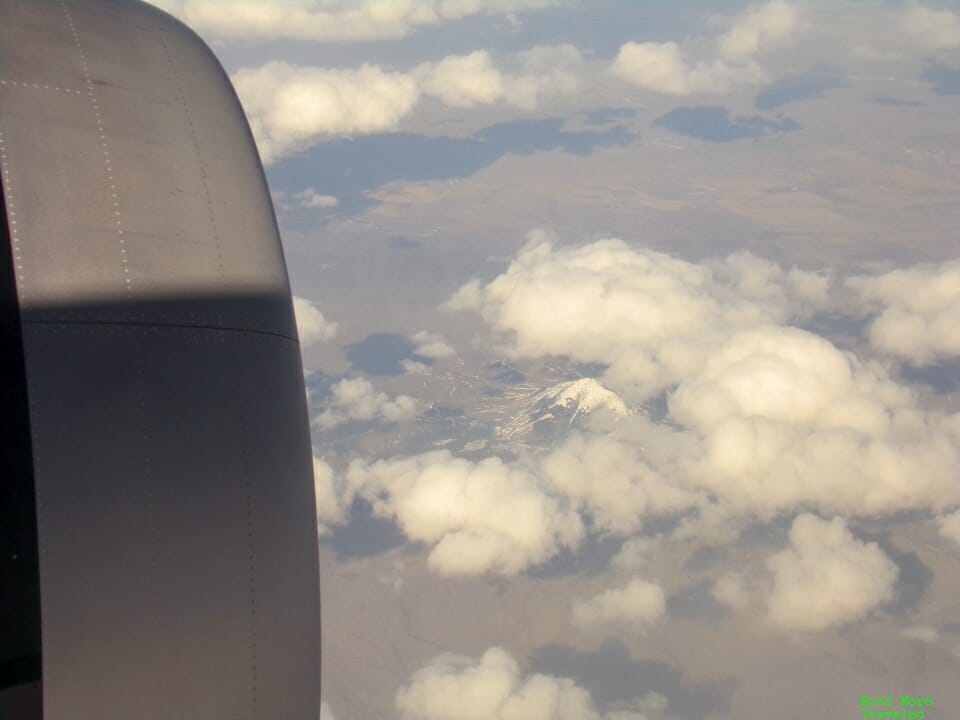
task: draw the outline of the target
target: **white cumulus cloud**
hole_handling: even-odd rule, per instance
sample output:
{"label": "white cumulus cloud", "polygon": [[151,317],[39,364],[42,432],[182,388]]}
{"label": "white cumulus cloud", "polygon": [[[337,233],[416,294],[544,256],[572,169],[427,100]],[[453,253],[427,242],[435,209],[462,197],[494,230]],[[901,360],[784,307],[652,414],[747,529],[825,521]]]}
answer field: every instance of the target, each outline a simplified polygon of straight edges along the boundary
{"label": "white cumulus cloud", "polygon": [[[574,434],[548,453],[523,455],[510,463],[495,456],[476,462],[458,458],[444,450],[368,463],[358,460],[350,466],[348,488],[354,488],[371,502],[378,516],[395,519],[409,540],[429,545],[429,566],[438,573],[448,575],[515,574],[554,558],[563,549],[576,550],[587,531],[626,538],[638,531],[647,518],[677,514],[706,504],[706,493],[678,479],[667,480],[647,466],[638,447],[620,439],[592,433]],[[633,538],[626,543],[634,550],[628,559],[625,545],[622,562],[636,564],[649,539]]]}
{"label": "white cumulus cloud", "polygon": [[263,161],[267,163],[307,147],[323,135],[346,134],[366,134],[391,130],[412,111],[420,97],[420,89],[415,79],[408,74],[386,71],[374,65],[365,65],[358,69],[336,70],[297,66],[278,61],[272,61],[260,67],[239,70],[232,78],[251,124]]}
{"label": "white cumulus cloud", "polygon": [[876,543],[865,543],[855,539],[842,518],[836,517],[829,521],[804,513],[795,519],[790,534],[791,544],[789,548],[768,558],[767,564],[773,575],[773,587],[767,599],[770,623],[787,630],[817,631],[859,620],[892,598],[898,569]]}
{"label": "white cumulus cloud", "polygon": [[370,382],[363,378],[341,380],[332,387],[332,396],[327,403],[327,409],[312,421],[321,429],[330,429],[346,422],[361,421],[404,422],[415,419],[418,409],[415,399],[404,395],[399,395],[392,399],[385,393],[376,390]]}
{"label": "white cumulus cloud", "polygon": [[314,302],[305,298],[293,296],[293,305],[299,338],[302,346],[306,346],[319,341],[328,341],[336,334],[339,324],[327,320]]}
{"label": "white cumulus cloud", "polygon": [[755,84],[764,81],[767,77],[754,62],[732,65],[719,60],[693,63],[687,60],[679,45],[674,42],[630,42],[622,45],[611,68],[613,75],[623,81],[651,91],[675,95],[686,95],[698,93],[726,93],[735,85]]}
{"label": "white cumulus cloud", "polygon": [[448,106],[460,108],[469,108],[479,104],[491,104],[501,99],[504,93],[505,85],[504,77],[494,65],[490,55],[485,49],[461,56],[449,56],[434,64],[427,63],[419,66],[415,72],[419,76],[423,91],[435,96]]}
{"label": "white cumulus cloud", "polygon": [[496,67],[489,52],[485,50],[475,51],[467,55],[451,55],[436,63],[423,63],[411,72],[417,78],[424,93],[435,96],[448,106],[462,108],[503,102],[528,111],[534,110],[542,100],[550,97],[571,95],[579,89],[581,82],[579,72],[583,59],[579,50],[574,46],[568,44],[556,46],[539,46],[517,53],[512,63],[514,69],[502,71]]}
{"label": "white cumulus cloud", "polygon": [[734,536],[746,517],[770,518],[804,508],[853,516],[886,515],[909,509],[942,512],[960,502],[960,415],[922,409],[919,394],[892,379],[884,367],[839,349],[825,338],[783,323],[804,317],[827,304],[829,279],[811,272],[788,270],[744,252],[695,264],[611,239],[559,249],[537,233],[503,273],[489,282],[471,281],[447,302],[449,310],[477,310],[503,342],[508,354],[521,359],[565,356],[577,361],[606,364],[603,383],[636,404],[664,392],[669,424],[653,422],[640,411],[601,431],[574,434],[534,463],[540,482],[582,514],[593,530],[624,536],[637,532],[649,515],[685,514],[680,533],[707,532]]}
{"label": "white cumulus cloud", "polygon": [[575,508],[589,515],[593,530],[626,536],[639,531],[645,518],[654,515],[674,514],[697,505],[702,498],[694,491],[667,481],[646,463],[639,448],[610,436],[576,433],[540,459],[540,473],[545,483],[555,492],[569,500]]}
{"label": "white cumulus cloud", "polygon": [[608,365],[602,382],[630,402],[641,402],[702,367],[706,349],[739,328],[801,316],[825,300],[827,279],[799,270],[784,271],[779,266],[744,252],[697,265],[659,252],[633,246],[614,238],[579,246],[556,248],[543,232],[533,231],[528,242],[505,272],[486,285],[474,280],[463,287],[446,303],[450,310],[476,309],[492,328],[510,339],[509,352],[517,358],[533,358],[554,355]]}
{"label": "white cumulus cloud", "polygon": [[447,451],[435,451],[415,456],[374,462],[354,461],[349,468],[349,480],[372,504],[376,515],[395,519],[409,539],[425,543],[431,547],[428,563],[433,570],[444,575],[500,574],[513,575],[551,558],[564,547],[575,547],[583,537],[583,527],[580,517],[559,499],[547,493],[534,475],[524,468],[510,465],[495,457],[475,463],[454,457]]}
{"label": "white cumulus cloud", "polygon": [[624,625],[632,630],[643,630],[664,617],[666,612],[665,596],[663,590],[659,585],[636,577],[623,587],[607,590],[585,601],[575,601],[573,608],[573,620],[575,625],[585,630],[593,629],[599,625],[611,623]]}
{"label": "white cumulus cloud", "polygon": [[934,265],[924,265],[896,270],[879,276],[851,278],[847,283],[858,292],[863,302],[879,312],[870,326],[869,336],[871,344],[879,350],[918,365],[928,365],[940,360],[960,356],[960,259]]}
{"label": "white cumulus cloud", "polygon": [[515,659],[503,649],[495,647],[487,650],[478,661],[450,654],[441,655],[414,673],[409,682],[396,692],[396,708],[404,720],[582,720],[596,717],[590,694],[571,680],[540,674],[523,677]]}
{"label": "white cumulus cloud", "polygon": [[417,671],[396,693],[395,704],[401,720],[641,720],[662,715],[667,707],[666,698],[658,693],[650,692],[628,704],[627,708],[602,714],[597,711],[590,692],[569,679],[543,674],[524,675],[518,662],[504,649],[492,646],[478,659],[448,653],[438,656]]}
{"label": "white cumulus cloud", "polygon": [[738,509],[768,517],[808,503],[827,511],[854,515],[887,514],[906,509],[942,509],[960,501],[960,486],[955,479],[960,468],[959,417],[921,412],[912,391],[892,381],[880,366],[862,363],[821,337],[795,328],[760,327],[736,334],[712,352],[701,371],[684,380],[668,400],[670,416],[702,437],[701,456],[695,474],[700,485]]}
{"label": "white cumulus cloud", "polygon": [[774,48],[788,39],[796,30],[799,24],[799,12],[795,6],[783,0],[773,0],[762,5],[750,8],[737,18],[729,30],[719,38],[718,45],[721,56],[729,61],[740,62],[750,59],[762,51]]}
{"label": "white cumulus cloud", "polygon": [[466,55],[450,55],[435,63],[423,63],[408,72],[398,72],[367,64],[355,69],[333,69],[294,65],[279,61],[237,71],[232,78],[250,123],[265,164],[304,150],[327,137],[380,133],[396,129],[404,118],[411,114],[425,94],[435,96],[446,105],[461,108],[504,102],[528,111],[533,110],[546,97],[574,93],[579,86],[580,53],[572,45],[536,47],[516,54],[513,60],[518,70],[513,74],[496,68],[488,50],[479,50]]}
{"label": "white cumulus cloud", "polygon": [[691,60],[677,42],[628,42],[622,45],[610,69],[613,75],[623,81],[651,91],[676,95],[685,95],[697,93],[725,93],[739,85],[757,84],[766,80],[767,76],[756,62],[757,56],[784,43],[799,26],[799,13],[792,4],[778,0],[773,0],[761,6],[750,8],[734,19],[729,29],[716,40],[718,57],[704,60]]}
{"label": "white cumulus cloud", "polygon": [[441,335],[424,330],[416,333],[410,337],[415,344],[414,354],[422,358],[439,359],[451,357],[456,354],[454,350],[445,340]]}

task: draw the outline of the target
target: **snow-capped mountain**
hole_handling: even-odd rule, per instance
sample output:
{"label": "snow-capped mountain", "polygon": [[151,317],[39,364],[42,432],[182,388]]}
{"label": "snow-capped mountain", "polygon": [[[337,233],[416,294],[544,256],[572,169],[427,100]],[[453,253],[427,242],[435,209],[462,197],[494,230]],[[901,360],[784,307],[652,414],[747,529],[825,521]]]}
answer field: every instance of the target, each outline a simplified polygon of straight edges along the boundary
{"label": "snow-capped mountain", "polygon": [[499,434],[507,440],[536,433],[552,434],[573,424],[578,418],[603,408],[620,416],[630,415],[630,410],[617,394],[609,390],[594,378],[583,378],[557,384],[537,393],[528,396],[521,411],[499,428]]}

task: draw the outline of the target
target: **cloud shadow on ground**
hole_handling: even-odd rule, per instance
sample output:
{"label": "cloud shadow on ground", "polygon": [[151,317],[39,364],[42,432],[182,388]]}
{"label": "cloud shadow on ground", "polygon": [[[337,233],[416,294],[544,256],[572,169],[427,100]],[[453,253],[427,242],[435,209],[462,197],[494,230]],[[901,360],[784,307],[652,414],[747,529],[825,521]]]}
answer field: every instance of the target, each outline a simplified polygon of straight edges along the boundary
{"label": "cloud shadow on ground", "polygon": [[[354,215],[377,203],[367,194],[390,182],[438,181],[468,178],[506,155],[530,155],[535,153],[555,151],[586,157],[600,148],[627,146],[637,137],[621,124],[602,130],[564,130],[564,118],[555,118],[524,119],[492,125],[468,137],[427,136],[408,133],[389,133],[339,139],[321,143],[300,155],[283,160],[266,169],[271,187],[293,194],[311,186],[317,193],[335,195],[340,201],[336,212],[327,215]],[[294,222],[299,215],[293,214],[286,219]]]}
{"label": "cloud shadow on ground", "polygon": [[693,106],[675,108],[656,120],[654,124],[679,134],[711,142],[731,142],[740,140],[765,137],[772,134],[797,130],[801,127],[798,123],[787,118],[772,120],[757,116],[731,118],[729,109],[720,106]]}
{"label": "cloud shadow on ground", "polygon": [[403,374],[402,362],[409,359],[429,365],[433,362],[414,353],[415,345],[403,335],[391,333],[373,333],[363,340],[346,346],[347,358],[356,370],[372,376],[391,376]]}
{"label": "cloud shadow on ground", "polygon": [[581,652],[569,645],[553,644],[541,647],[532,659],[532,671],[571,678],[590,690],[601,707],[625,703],[653,691],[663,694],[669,701],[668,714],[694,720],[704,717],[711,713],[723,713],[729,710],[737,681],[733,678],[710,684],[696,684],[688,682],[680,670],[665,663],[652,660],[634,660],[625,644],[618,639],[609,639],[595,652]]}
{"label": "cloud shadow on ground", "polygon": [[374,517],[370,503],[358,497],[353,503],[350,510],[350,523],[341,527],[337,527],[327,541],[334,552],[338,561],[343,562],[379,555],[392,549],[406,544],[405,536],[395,522]]}
{"label": "cloud shadow on ground", "polygon": [[960,94],[960,69],[955,69],[937,62],[933,62],[926,67],[921,76],[923,80],[929,83],[933,86],[933,92],[938,95],[955,95]]}

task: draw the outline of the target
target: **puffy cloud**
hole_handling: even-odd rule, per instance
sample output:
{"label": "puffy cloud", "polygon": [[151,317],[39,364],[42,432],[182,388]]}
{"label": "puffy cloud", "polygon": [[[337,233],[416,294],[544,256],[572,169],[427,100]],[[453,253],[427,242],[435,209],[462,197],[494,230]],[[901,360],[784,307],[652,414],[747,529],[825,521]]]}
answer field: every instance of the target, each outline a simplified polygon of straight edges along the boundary
{"label": "puffy cloud", "polygon": [[365,65],[358,69],[338,70],[296,66],[274,60],[258,68],[241,69],[231,78],[243,103],[265,164],[307,147],[323,135],[376,133],[393,129],[414,107],[420,98],[420,90],[415,79],[407,74],[385,71],[376,66]]}
{"label": "puffy cloud", "polygon": [[902,28],[919,46],[932,50],[944,50],[960,48],[960,14],[946,9],[934,10],[918,4],[914,4],[905,10],[902,20]]}
{"label": "puffy cloud", "polygon": [[361,378],[341,380],[332,387],[332,398],[327,402],[328,408],[314,419],[314,424],[323,429],[329,429],[349,421],[370,421],[403,422],[415,419],[417,412],[417,403],[413,398],[400,394],[392,400],[385,393],[377,391],[368,380]]}
{"label": "puffy cloud", "polygon": [[[608,362],[605,382],[642,400],[665,390],[667,422],[654,422],[640,413],[618,418],[592,417],[586,431],[573,433],[553,449],[509,463],[496,458],[471,463],[442,452],[352,466],[349,487],[360,488],[380,516],[394,518],[409,538],[430,545],[429,566],[443,574],[516,573],[578,546],[586,530],[619,536],[633,536],[650,516],[683,515],[676,539],[707,534],[728,542],[750,517],[770,518],[804,509],[855,516],[883,515],[909,509],[953,510],[960,502],[960,415],[923,411],[916,393],[892,380],[880,364],[864,362],[811,332],[775,324],[825,306],[829,280],[816,274],[783,268],[746,253],[694,264],[614,240],[558,249],[536,234],[503,274],[486,284],[475,281],[461,288],[447,304],[453,309],[474,308],[508,340],[512,355],[533,358],[562,354],[581,362]],[[623,545],[618,567],[642,568],[655,539],[633,538]],[[743,604],[746,588],[733,576],[717,582],[714,596],[731,605]],[[413,336],[428,355],[441,339],[425,331]]]}
{"label": "puffy cloud", "polygon": [[[351,466],[348,485],[370,500],[379,516],[395,519],[409,540],[430,544],[429,567],[445,575],[497,574],[512,575],[550,559],[563,549],[577,549],[586,530],[624,537],[639,530],[646,517],[676,514],[705,503],[705,494],[677,482],[668,482],[645,465],[639,447],[612,437],[594,434],[575,434],[547,454],[525,455],[511,464],[493,456],[476,463],[454,457],[447,450],[368,463],[356,460]],[[654,541],[634,538],[626,543],[633,549],[628,558],[625,546],[622,563],[639,562],[640,545]]]}
{"label": "puffy cloud", "polygon": [[596,710],[590,692],[569,679],[542,674],[523,675],[516,660],[504,649],[492,646],[478,660],[449,653],[438,656],[413,674],[408,682],[396,692],[395,705],[402,720],[645,720],[646,716],[660,716],[667,708],[666,698],[658,693],[651,692],[629,704],[628,708],[612,711],[602,715]]}
{"label": "puffy cloud", "polygon": [[744,84],[756,84],[766,79],[766,75],[753,63],[734,66],[719,60],[689,64],[679,46],[674,42],[628,42],[621,46],[611,68],[613,75],[623,81],[651,91],[675,95],[686,95],[698,93],[726,93],[734,86]]}
{"label": "puffy cloud", "polygon": [[571,45],[539,46],[516,54],[516,73],[505,73],[497,69],[487,51],[478,51],[462,56],[449,56],[438,63],[423,63],[412,72],[419,78],[423,92],[437,97],[448,106],[465,108],[502,101],[528,111],[534,110],[544,97],[570,95],[580,87],[579,68],[582,62],[581,52]]}
{"label": "puffy cloud", "polygon": [[787,320],[824,302],[828,280],[799,270],[784,271],[776,265],[744,252],[697,265],[644,248],[634,248],[621,240],[608,239],[577,247],[555,248],[542,232],[531,232],[528,243],[504,273],[485,286],[476,280],[462,287],[446,304],[450,310],[477,309],[490,326],[511,338],[510,354],[521,359],[563,354],[578,361],[608,364],[603,383],[632,402],[644,400],[699,369],[705,358],[704,350],[739,328]]}
{"label": "puffy cloud", "polygon": [[791,546],[767,559],[767,566],[773,573],[773,587],[767,599],[770,623],[783,629],[815,631],[859,620],[892,598],[898,569],[876,543],[864,543],[854,538],[842,518],[836,517],[829,521],[805,513],[795,519],[790,532]]}
{"label": "puffy cloud", "polygon": [[605,435],[585,435],[577,433],[541,459],[540,472],[544,482],[556,493],[566,498],[579,510],[589,515],[593,529],[623,536],[638,532],[645,517],[652,515],[674,514],[697,505],[701,498],[697,493],[667,481],[645,463],[640,448]]}
{"label": "puffy cloud", "polygon": [[313,302],[301,297],[293,296],[293,305],[299,338],[302,346],[306,346],[316,342],[330,340],[337,332],[338,324],[327,320]]}
{"label": "puffy cloud", "polygon": [[702,371],[683,382],[670,399],[670,415],[689,426],[708,433],[730,416],[741,416],[801,425],[851,429],[868,435],[882,435],[890,429],[890,410],[910,407],[912,396],[907,389],[892,382],[879,367],[861,364],[851,355],[844,354],[824,338],[796,328],[767,326],[739,332],[722,345],[707,361]]}
{"label": "puffy cloud", "polygon": [[636,630],[642,630],[664,617],[666,609],[664,592],[659,585],[636,577],[624,587],[607,590],[586,601],[575,601],[573,609],[573,623],[582,629],[588,630],[602,624],[613,623],[622,623]]}
{"label": "puffy cloud", "polygon": [[862,364],[854,356],[843,353],[825,339],[795,328],[762,327],[737,333],[712,352],[703,369],[683,381],[668,400],[671,418],[698,433],[702,439],[702,454],[693,473],[700,485],[734,507],[768,517],[802,505],[814,505],[823,510],[855,515],[884,514],[910,508],[942,509],[960,501],[960,486],[955,479],[960,468],[959,417],[920,412],[911,391],[893,382],[879,366]]}
{"label": "puffy cloud", "polygon": [[487,650],[478,662],[464,657],[448,654],[437,657],[431,663],[415,672],[407,685],[399,689],[396,695],[396,706],[403,720],[577,720],[596,717],[590,694],[571,680],[539,674],[523,677],[517,661],[503,649],[494,647]]}
{"label": "puffy cloud", "polygon": [[697,93],[725,93],[735,86],[755,84],[765,81],[767,77],[754,60],[757,55],[780,44],[796,30],[800,17],[794,6],[781,0],[773,0],[764,5],[749,9],[734,19],[731,26],[717,41],[717,50],[720,57],[712,60],[695,62],[688,60],[680,46],[674,42],[628,42],[622,45],[611,67],[612,74],[623,81],[652,91],[676,95],[685,95]]}
{"label": "puffy cloud", "polygon": [[916,365],[927,365],[942,359],[960,356],[960,259],[936,265],[922,265],[907,269],[896,270],[879,276],[850,278],[848,283],[868,306],[880,311],[870,327],[869,335],[871,344],[880,351],[902,358]]}
{"label": "puffy cloud", "polygon": [[451,55],[435,63],[423,63],[407,73],[384,70],[378,66],[366,64],[358,69],[330,69],[293,65],[275,60],[257,68],[240,69],[232,78],[249,120],[264,162],[268,164],[278,159],[303,150],[328,136],[378,133],[393,130],[413,111],[424,94],[433,95],[449,106],[465,108],[504,101],[525,110],[533,110],[544,96],[573,93],[579,86],[577,70],[582,58],[576,48],[565,45],[554,47],[538,47],[516,54],[517,74],[503,73],[495,67],[489,53],[483,50],[460,56]]}
{"label": "puffy cloud", "polygon": [[569,3],[569,0],[151,0],[152,3],[177,16],[202,33],[213,36],[253,40],[287,39],[338,42],[360,41],[403,37],[420,28],[479,14],[509,14]]}
{"label": "puffy cloud", "polygon": [[522,358],[561,356],[608,365],[603,382],[635,403],[665,391],[669,424],[653,423],[641,413],[624,418],[599,433],[574,435],[536,461],[541,482],[590,519],[593,529],[622,536],[639,531],[645,516],[687,513],[677,533],[735,537],[747,517],[769,518],[805,507],[856,516],[889,514],[912,508],[941,512],[960,503],[960,416],[921,410],[917,394],[892,380],[883,366],[858,360],[818,335],[778,324],[826,306],[828,279],[812,273],[784,269],[746,253],[694,264],[611,239],[558,250],[536,233],[503,274],[486,284],[474,280],[460,289],[446,304],[452,310],[476,309],[506,340],[508,354]]}
{"label": "puffy cloud", "polygon": [[760,52],[775,47],[790,37],[797,29],[799,22],[799,13],[793,5],[782,0],[773,0],[763,5],[749,9],[737,19],[727,32],[720,37],[718,45],[721,56],[729,61],[740,62],[750,59]]}
{"label": "puffy cloud", "polygon": [[562,548],[576,546],[584,536],[580,517],[559,499],[547,493],[532,473],[521,467],[508,465],[495,456],[476,463],[454,457],[447,451],[435,451],[411,457],[379,461],[372,464],[358,460],[350,464],[349,479],[372,504],[375,513],[381,517],[394,518],[408,538],[431,545],[428,563],[433,570],[446,576],[489,573],[512,575],[552,557]]}
{"label": "puffy cloud", "polygon": [[939,518],[939,529],[941,536],[960,544],[960,510],[950,514]]}
{"label": "puffy cloud", "polygon": [[[818,631],[860,620],[892,599],[899,569],[876,543],[856,540],[841,517],[825,520],[805,512],[794,519],[787,548],[766,558],[762,564],[755,563],[745,570],[734,570],[723,573],[714,583],[710,593],[715,599],[742,613],[752,611],[756,602],[766,604],[766,622],[773,627],[788,631]],[[929,642],[937,638],[935,630],[921,627],[904,630],[905,636]]]}
{"label": "puffy cloud", "polygon": [[421,86],[424,91],[439,98],[447,106],[462,108],[470,108],[477,104],[490,104],[501,99],[504,93],[505,84],[503,76],[494,66],[488,51],[476,51],[468,55],[447,57],[435,64],[426,64],[419,66],[416,72],[421,78]]}
{"label": "puffy cloud", "polygon": [[442,336],[425,330],[416,333],[410,337],[415,344],[414,354],[422,358],[441,359],[451,357],[456,354],[453,348],[446,342]]}
{"label": "puffy cloud", "polygon": [[[577,549],[587,530],[625,538],[640,529],[645,518],[675,514],[706,505],[706,494],[679,479],[667,480],[650,469],[637,446],[605,435],[577,433],[546,454],[523,454],[519,460],[508,463],[495,456],[476,462],[456,458],[445,450],[369,463],[357,460],[350,466],[348,488],[355,488],[372,503],[378,516],[395,519],[408,539],[430,545],[429,566],[444,575],[515,574],[555,557],[562,549]],[[618,562],[625,570],[640,567],[660,538],[633,538],[626,542]]]}

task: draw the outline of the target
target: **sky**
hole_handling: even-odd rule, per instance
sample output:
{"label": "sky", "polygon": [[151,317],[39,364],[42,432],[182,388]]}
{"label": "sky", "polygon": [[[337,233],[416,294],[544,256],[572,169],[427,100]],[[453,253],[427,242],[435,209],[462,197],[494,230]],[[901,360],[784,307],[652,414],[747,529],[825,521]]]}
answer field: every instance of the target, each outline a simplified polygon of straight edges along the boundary
{"label": "sky", "polygon": [[926,718],[948,718],[960,705],[960,245],[960,7],[948,2],[501,0],[155,0],[199,32],[218,55],[236,87],[261,153],[279,219],[301,340],[312,427],[321,571],[324,720],[741,720],[863,717],[862,697],[927,697]]}

